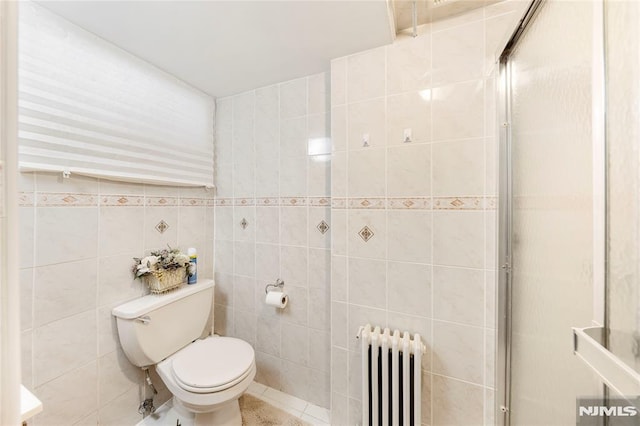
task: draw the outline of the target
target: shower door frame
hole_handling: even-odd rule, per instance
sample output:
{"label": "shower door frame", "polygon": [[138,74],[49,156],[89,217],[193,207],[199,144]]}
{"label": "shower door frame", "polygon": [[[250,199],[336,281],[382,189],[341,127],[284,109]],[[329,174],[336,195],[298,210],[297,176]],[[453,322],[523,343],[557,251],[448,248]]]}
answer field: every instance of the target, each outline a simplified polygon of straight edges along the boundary
{"label": "shower door frame", "polygon": [[[495,421],[497,426],[510,426],[512,345],[512,223],[513,219],[512,168],[511,148],[512,144],[511,125],[511,67],[510,56],[542,5],[549,0],[531,0],[530,4],[506,45],[499,59],[499,78],[497,88],[497,107],[499,155],[498,246],[497,319],[496,376]],[[602,0],[594,0],[593,30],[592,125],[593,157],[593,230],[594,234],[593,261],[593,325],[606,326],[606,224],[606,158],[605,99],[604,4]],[[606,397],[607,387],[603,385],[603,397]]]}

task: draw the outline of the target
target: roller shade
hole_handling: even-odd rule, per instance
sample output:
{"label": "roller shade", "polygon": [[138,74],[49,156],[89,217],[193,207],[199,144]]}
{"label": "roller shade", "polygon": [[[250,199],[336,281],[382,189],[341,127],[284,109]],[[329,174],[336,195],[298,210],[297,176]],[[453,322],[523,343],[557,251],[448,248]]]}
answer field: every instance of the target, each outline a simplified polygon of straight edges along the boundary
{"label": "roller shade", "polygon": [[31,2],[21,2],[19,30],[19,164],[22,171],[63,171],[105,178],[162,184],[213,186],[214,117],[215,111],[214,99],[159,69]]}

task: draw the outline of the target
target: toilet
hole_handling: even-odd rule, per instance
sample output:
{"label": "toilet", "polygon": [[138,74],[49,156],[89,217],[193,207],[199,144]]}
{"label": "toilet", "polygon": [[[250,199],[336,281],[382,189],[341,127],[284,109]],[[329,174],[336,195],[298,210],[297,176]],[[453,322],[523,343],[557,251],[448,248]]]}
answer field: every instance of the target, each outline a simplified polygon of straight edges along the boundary
{"label": "toilet", "polygon": [[238,399],[247,389],[252,382],[256,372],[254,349],[246,342],[237,338],[210,336],[202,338],[213,308],[214,280],[203,280],[197,284],[187,285],[177,290],[161,295],[150,294],[123,304],[113,309],[121,345],[130,362],[141,368],[155,367],[158,374],[173,396],[173,408],[181,414],[193,418],[196,425],[240,426],[242,423]]}

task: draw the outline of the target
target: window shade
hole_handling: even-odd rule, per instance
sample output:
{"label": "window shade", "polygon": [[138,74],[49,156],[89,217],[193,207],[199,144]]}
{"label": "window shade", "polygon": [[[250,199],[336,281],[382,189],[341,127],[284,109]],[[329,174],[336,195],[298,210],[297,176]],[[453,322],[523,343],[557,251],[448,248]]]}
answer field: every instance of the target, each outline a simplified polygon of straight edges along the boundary
{"label": "window shade", "polygon": [[213,98],[191,87],[172,76],[31,2],[20,2],[19,51],[19,162],[21,170],[69,172],[106,178],[162,184],[213,186],[213,140],[215,105]]}

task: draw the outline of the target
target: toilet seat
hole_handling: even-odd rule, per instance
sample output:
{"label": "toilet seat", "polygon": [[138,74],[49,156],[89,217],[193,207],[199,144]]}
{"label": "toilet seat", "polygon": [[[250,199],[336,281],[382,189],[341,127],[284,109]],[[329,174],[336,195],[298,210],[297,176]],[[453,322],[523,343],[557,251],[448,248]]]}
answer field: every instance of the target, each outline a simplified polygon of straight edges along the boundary
{"label": "toilet seat", "polygon": [[251,372],[256,359],[253,348],[243,340],[227,337],[216,337],[196,341],[174,355],[171,368],[173,377],[178,385],[183,389],[190,392],[202,394],[220,392],[233,386],[245,379]]}

